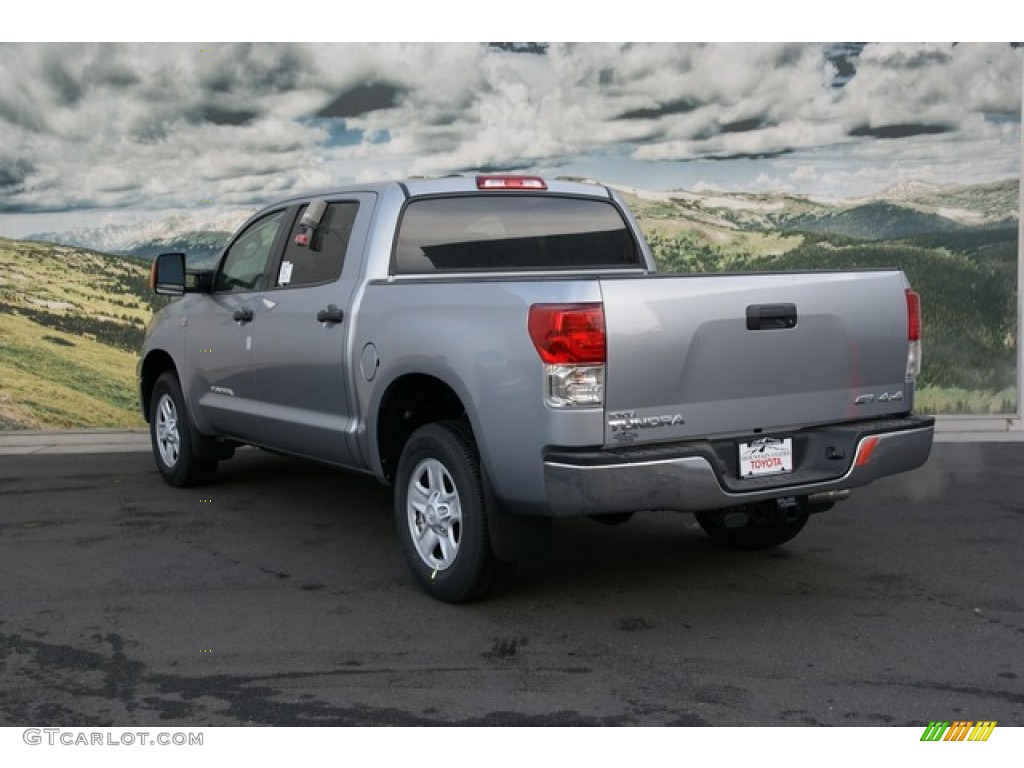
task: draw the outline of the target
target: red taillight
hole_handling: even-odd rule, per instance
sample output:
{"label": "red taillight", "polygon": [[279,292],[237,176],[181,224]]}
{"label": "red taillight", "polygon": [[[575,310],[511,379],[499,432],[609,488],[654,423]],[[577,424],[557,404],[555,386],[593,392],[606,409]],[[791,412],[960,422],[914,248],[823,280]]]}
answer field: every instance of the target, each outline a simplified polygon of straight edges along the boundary
{"label": "red taillight", "polygon": [[528,326],[530,336],[543,362],[549,364],[604,364],[606,356],[606,344],[603,305],[599,303],[579,304],[536,304],[530,307]]}
{"label": "red taillight", "polygon": [[476,176],[477,188],[481,190],[524,189],[547,190],[547,184],[541,177],[529,176],[505,175],[495,175],[491,176]]}
{"label": "red taillight", "polygon": [[921,337],[921,318],[920,299],[919,294],[912,290],[906,289],[906,299],[908,319],[908,341],[919,341]]}

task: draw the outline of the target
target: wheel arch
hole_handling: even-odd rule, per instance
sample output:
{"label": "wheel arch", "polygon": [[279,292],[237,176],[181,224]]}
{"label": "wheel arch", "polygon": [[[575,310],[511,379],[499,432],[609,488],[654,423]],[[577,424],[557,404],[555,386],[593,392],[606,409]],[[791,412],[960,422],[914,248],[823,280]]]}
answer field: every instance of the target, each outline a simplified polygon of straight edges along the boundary
{"label": "wheel arch", "polygon": [[376,470],[379,478],[394,485],[399,461],[404,447],[415,431],[429,423],[444,421],[462,421],[468,424],[467,440],[473,443],[479,459],[491,545],[498,559],[512,561],[543,557],[549,552],[551,544],[551,521],[549,517],[514,515],[509,513],[495,496],[489,479],[487,462],[477,414],[464,404],[471,402],[453,386],[439,377],[422,373],[407,373],[394,379],[383,392],[376,411],[374,454],[378,463]]}
{"label": "wheel arch", "polygon": [[[418,428],[433,422],[468,418],[472,423],[472,418],[465,407],[464,400],[452,385],[436,376],[422,373],[406,373],[394,379],[385,389],[376,408],[376,419],[374,427],[374,455],[377,461],[380,477],[390,484],[394,481],[401,452],[407,441]],[[475,433],[475,426],[471,424],[471,429]]]}
{"label": "wheel arch", "polygon": [[150,418],[150,409],[153,391],[156,381],[164,372],[171,371],[177,373],[177,367],[171,355],[162,349],[156,349],[150,351],[145,357],[140,366],[139,375],[139,387],[140,405],[144,419],[148,422]]}

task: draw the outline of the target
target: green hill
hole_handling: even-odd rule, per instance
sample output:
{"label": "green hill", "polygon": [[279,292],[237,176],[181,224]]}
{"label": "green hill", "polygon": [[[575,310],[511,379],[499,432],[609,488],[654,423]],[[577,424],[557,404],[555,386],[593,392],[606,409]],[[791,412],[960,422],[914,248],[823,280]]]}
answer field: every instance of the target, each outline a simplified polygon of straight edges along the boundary
{"label": "green hill", "polygon": [[920,382],[922,386],[990,391],[1000,391],[1014,385],[1016,373],[1016,285],[1006,278],[1005,270],[974,253],[965,253],[898,242],[846,242],[838,244],[823,239],[815,242],[807,241],[797,249],[758,265],[773,269],[790,270],[832,268],[838,269],[899,267],[906,273],[913,287],[921,295],[924,332],[924,366]]}
{"label": "green hill", "polygon": [[[974,187],[902,189],[900,200],[843,205],[825,204],[794,196],[625,192],[663,272],[696,272],[901,267],[922,297],[924,320],[924,364],[918,407],[935,412],[1011,412],[1016,410],[1017,294],[1018,230],[1016,220],[1016,181]],[[146,261],[46,243],[0,240],[0,260],[6,267],[0,275],[0,429],[141,426],[134,383],[136,355],[153,310],[166,302],[149,293]]]}
{"label": "green hill", "polygon": [[908,237],[925,233],[948,233],[962,230],[964,226],[940,215],[918,211],[908,207],[882,201],[877,201],[824,215],[802,215],[789,217],[779,221],[778,225],[781,229],[789,231],[839,235],[867,240],[888,240]]}
{"label": "green hill", "polygon": [[821,269],[902,268],[922,298],[924,327],[924,362],[917,405],[920,410],[943,413],[1016,412],[1018,228],[1007,193],[1009,185],[1000,183],[973,193],[966,187],[933,199],[977,214],[975,227],[932,212],[918,199],[912,207],[881,202],[845,207],[803,205],[800,211],[781,198],[773,209],[764,201],[747,195],[735,201],[739,212],[710,209],[705,201],[664,199],[657,202],[639,201],[638,217],[662,271],[689,273]]}
{"label": "green hill", "polygon": [[141,261],[52,244],[14,241],[0,238],[0,261],[5,265],[0,280],[0,429],[139,426],[143,424],[136,408],[135,365],[145,326],[153,311],[156,298],[148,290],[148,267]]}

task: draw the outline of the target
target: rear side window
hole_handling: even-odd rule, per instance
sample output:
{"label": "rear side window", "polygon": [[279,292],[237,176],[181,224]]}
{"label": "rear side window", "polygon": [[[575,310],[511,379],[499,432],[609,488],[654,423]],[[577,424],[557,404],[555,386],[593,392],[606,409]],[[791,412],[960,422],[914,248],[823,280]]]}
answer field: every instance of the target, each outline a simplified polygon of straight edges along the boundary
{"label": "rear side window", "polygon": [[547,270],[638,267],[642,264],[636,243],[619,210],[612,204],[598,200],[548,196],[514,195],[495,195],[434,198],[413,201],[405,208],[395,250],[395,273],[400,274],[424,274],[468,271]]}
{"label": "rear side window", "polygon": [[[329,204],[319,224],[310,232],[300,225],[302,215],[308,206],[304,205],[300,208],[290,235],[275,283],[275,287],[298,287],[333,282],[340,276],[353,225],[358,209],[358,202],[337,202]],[[296,237],[303,234],[309,234],[308,241],[297,242]]]}

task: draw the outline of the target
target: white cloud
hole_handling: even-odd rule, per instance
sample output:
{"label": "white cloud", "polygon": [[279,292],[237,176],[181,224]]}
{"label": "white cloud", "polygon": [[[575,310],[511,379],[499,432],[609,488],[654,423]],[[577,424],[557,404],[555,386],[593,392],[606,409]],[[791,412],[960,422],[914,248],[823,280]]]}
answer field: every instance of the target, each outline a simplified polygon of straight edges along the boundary
{"label": "white cloud", "polygon": [[[723,157],[773,157],[740,174],[728,160],[717,164],[727,184],[701,171],[707,185],[791,189],[883,184],[892,176],[935,174],[942,178],[984,179],[1019,174],[1022,50],[1003,44],[921,45],[868,44],[855,59],[856,74],[841,89],[833,86],[835,71],[819,44],[552,44],[545,55],[497,53],[479,44],[316,44],[142,45],[9,44],[0,47],[0,212],[25,210],[174,208],[211,198],[226,205],[248,205],[305,188],[413,174],[437,174],[482,167],[556,167],[585,161],[599,168],[603,158],[616,158],[616,170]],[[344,122],[316,119],[326,110],[346,115]],[[836,158],[827,171],[822,156]]]}

